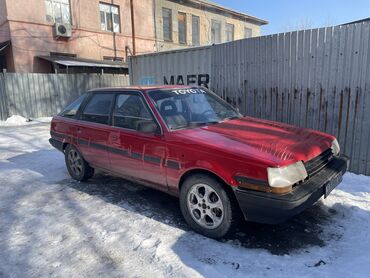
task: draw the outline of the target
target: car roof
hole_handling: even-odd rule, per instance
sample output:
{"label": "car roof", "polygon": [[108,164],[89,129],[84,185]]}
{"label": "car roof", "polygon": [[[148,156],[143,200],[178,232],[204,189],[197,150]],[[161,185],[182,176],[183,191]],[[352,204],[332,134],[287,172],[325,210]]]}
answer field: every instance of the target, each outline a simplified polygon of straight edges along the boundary
{"label": "car roof", "polygon": [[89,90],[89,92],[110,92],[114,91],[115,92],[119,91],[132,90],[136,90],[145,91],[152,90],[171,89],[187,89],[192,88],[195,86],[177,85],[148,85],[146,86],[133,86],[113,87],[106,87]]}

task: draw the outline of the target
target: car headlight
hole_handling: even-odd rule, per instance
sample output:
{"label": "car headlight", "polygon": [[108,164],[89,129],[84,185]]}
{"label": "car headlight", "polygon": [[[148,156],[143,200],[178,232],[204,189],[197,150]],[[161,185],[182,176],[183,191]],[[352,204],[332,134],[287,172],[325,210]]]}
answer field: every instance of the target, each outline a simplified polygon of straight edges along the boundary
{"label": "car headlight", "polygon": [[337,139],[334,139],[331,146],[332,151],[335,156],[339,155],[340,151],[340,147],[338,142]]}
{"label": "car headlight", "polygon": [[294,184],[305,179],[308,175],[306,170],[302,161],[283,167],[275,168],[267,168],[269,185],[274,188],[285,188],[290,187]]}

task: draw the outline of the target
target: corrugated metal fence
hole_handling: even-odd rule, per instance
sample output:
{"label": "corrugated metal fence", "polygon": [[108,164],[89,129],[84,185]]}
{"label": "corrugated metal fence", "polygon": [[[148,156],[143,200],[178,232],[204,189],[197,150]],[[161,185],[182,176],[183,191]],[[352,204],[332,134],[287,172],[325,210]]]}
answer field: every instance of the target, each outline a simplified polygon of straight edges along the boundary
{"label": "corrugated metal fence", "polygon": [[[279,34],[243,40],[217,45],[207,48],[178,51],[172,53],[138,56],[133,58],[131,62],[132,83],[140,83],[142,76],[161,84],[172,75],[183,75],[184,85],[190,79],[186,76],[202,73],[210,74],[209,87],[244,113],[256,117],[279,121],[320,130],[336,135],[341,144],[343,152],[351,157],[351,172],[370,175],[370,28],[370,23],[355,24]],[[188,60],[181,60],[184,55]],[[176,76],[173,83],[177,83]]]}
{"label": "corrugated metal fence", "polygon": [[19,115],[32,118],[55,115],[57,113],[71,101],[78,96],[92,88],[116,86],[124,86],[129,84],[128,75],[113,75],[83,74],[42,74],[0,73],[0,120],[4,120],[11,115]]}

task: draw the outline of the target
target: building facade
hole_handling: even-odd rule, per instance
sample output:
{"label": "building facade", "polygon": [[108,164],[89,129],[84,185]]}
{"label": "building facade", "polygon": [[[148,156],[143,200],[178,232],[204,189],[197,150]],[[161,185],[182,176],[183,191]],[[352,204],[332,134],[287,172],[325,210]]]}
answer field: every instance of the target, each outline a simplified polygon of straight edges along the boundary
{"label": "building facade", "polygon": [[65,72],[69,73],[84,72],[127,73],[127,56],[132,55],[192,46],[223,42],[251,36],[258,36],[260,27],[268,22],[237,12],[232,11],[203,0],[187,0],[177,1],[155,0],[5,0],[0,0],[0,70],[6,70],[10,72]]}
{"label": "building facade", "polygon": [[[76,68],[73,63],[81,65],[78,70],[89,72],[104,69],[108,71],[120,71],[119,66],[125,67],[127,55],[133,54],[133,36],[132,32],[130,0],[110,0],[106,2],[94,0],[0,0],[1,11],[0,18],[0,42],[10,41],[10,45],[4,49],[3,62],[6,57],[7,71],[26,72],[53,72],[57,70],[64,72],[70,64],[70,72],[75,72]],[[141,22],[135,26],[135,53],[153,52],[155,44],[153,22],[153,12],[151,0],[133,1],[135,6],[134,13],[135,22]],[[55,26],[56,22],[71,27],[71,33],[66,36],[58,36]],[[62,63],[55,63],[39,57],[60,57],[60,61],[71,61]],[[99,67],[99,61],[104,62]],[[80,61],[75,59],[84,59]]]}
{"label": "building facade", "polygon": [[228,9],[205,0],[184,0],[180,1],[172,0],[154,0],[155,31],[156,37],[156,51],[161,51],[192,46],[197,46],[221,43],[241,39],[259,36],[261,26],[269,23],[264,20],[242,13]]}

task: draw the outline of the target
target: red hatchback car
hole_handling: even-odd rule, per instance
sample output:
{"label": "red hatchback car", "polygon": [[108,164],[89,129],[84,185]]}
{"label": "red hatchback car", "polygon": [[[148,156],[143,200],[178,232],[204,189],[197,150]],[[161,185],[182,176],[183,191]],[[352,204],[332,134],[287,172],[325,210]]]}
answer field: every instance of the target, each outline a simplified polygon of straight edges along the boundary
{"label": "red hatchback car", "polygon": [[348,159],[339,153],[340,149],[336,137],[321,132],[280,123],[243,116],[231,106],[206,88],[182,86],[162,86],[158,87],[136,87],[95,89],[79,97],[52,120],[50,143],[65,154],[65,161],[70,174],[75,180],[84,181],[93,176],[95,168],[169,193],[179,197],[181,210],[186,222],[196,231],[212,238],[222,237],[234,228],[242,217],[249,221],[274,224],[281,222],[301,212],[323,196],[327,196],[342,181],[342,176],[348,168]]}

